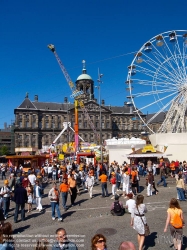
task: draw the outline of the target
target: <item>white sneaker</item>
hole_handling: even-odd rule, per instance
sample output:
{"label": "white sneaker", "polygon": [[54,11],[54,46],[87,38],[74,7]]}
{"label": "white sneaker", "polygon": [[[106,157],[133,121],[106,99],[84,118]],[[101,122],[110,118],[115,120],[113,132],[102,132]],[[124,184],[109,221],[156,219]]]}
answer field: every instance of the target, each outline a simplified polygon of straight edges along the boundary
{"label": "white sneaker", "polygon": [[114,199],[114,195],[113,197],[110,199]]}
{"label": "white sneaker", "polygon": [[55,217],[52,217],[52,220],[55,220]]}
{"label": "white sneaker", "polygon": [[58,221],[62,221],[62,218],[59,218]]}

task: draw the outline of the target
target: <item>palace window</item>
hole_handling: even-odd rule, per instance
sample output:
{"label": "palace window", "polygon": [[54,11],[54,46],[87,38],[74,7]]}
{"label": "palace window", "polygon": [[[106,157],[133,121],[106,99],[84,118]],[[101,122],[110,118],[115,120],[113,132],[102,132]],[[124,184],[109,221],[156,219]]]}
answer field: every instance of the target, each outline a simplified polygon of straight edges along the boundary
{"label": "palace window", "polygon": [[29,129],[29,121],[26,121],[26,125],[25,123],[27,129],[28,127]]}
{"label": "palace window", "polygon": [[84,122],[84,128],[87,128],[87,122]]}
{"label": "palace window", "polygon": [[36,128],[36,122],[34,120],[32,123],[32,128]]}

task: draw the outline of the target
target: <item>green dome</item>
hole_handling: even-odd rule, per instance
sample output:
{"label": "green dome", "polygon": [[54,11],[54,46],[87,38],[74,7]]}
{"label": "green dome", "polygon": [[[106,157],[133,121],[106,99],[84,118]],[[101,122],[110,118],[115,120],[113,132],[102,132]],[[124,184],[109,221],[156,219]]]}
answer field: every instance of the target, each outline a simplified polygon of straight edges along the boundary
{"label": "green dome", "polygon": [[79,80],[92,80],[92,78],[87,74],[82,74],[77,78],[77,82]]}

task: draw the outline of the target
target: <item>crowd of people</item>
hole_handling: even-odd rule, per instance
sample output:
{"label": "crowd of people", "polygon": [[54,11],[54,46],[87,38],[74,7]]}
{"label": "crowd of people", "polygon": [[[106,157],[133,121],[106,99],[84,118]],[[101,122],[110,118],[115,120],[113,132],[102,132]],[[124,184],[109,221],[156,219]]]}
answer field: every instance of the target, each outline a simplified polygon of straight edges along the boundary
{"label": "crowd of people", "polygon": [[[167,214],[168,214],[164,231],[166,232],[169,224],[170,226],[171,234],[174,239],[174,245],[176,249],[181,250],[181,243],[182,231],[184,224],[184,217],[178,201],[186,201],[187,167],[186,162],[173,161],[170,163],[161,159],[159,163],[154,163],[148,160],[146,164],[141,162],[131,165],[125,162],[120,166],[116,161],[112,162],[110,166],[98,163],[95,165],[82,162],[78,165],[76,161],[59,162],[55,161],[52,163],[45,162],[43,166],[29,169],[27,173],[23,171],[23,167],[21,165],[17,167],[12,166],[8,168],[5,163],[1,165],[1,173],[4,184],[0,191],[0,206],[3,213],[3,220],[7,221],[11,199],[15,204],[14,222],[17,223],[19,211],[21,208],[21,220],[25,221],[25,207],[27,204],[27,213],[31,213],[34,203],[38,212],[43,212],[42,199],[45,188],[48,184],[52,184],[48,194],[49,201],[51,206],[51,216],[52,220],[63,221],[63,217],[60,211],[61,204],[64,211],[76,205],[76,201],[77,195],[80,195],[82,190],[87,191],[90,199],[94,198],[93,191],[94,185],[98,185],[100,180],[101,186],[101,198],[109,197],[111,192],[113,201],[110,208],[111,214],[115,216],[122,216],[126,213],[130,214],[131,218],[130,225],[137,231],[138,237],[138,249],[142,250],[147,230],[147,223],[145,215],[147,211],[144,201],[144,197],[141,193],[141,188],[139,184],[141,177],[145,178],[145,184],[147,187],[147,197],[159,194],[158,188],[162,182],[164,187],[168,187],[166,181],[169,176],[176,179],[176,184],[177,198],[172,198]],[[102,250],[106,249],[106,238],[102,235],[97,235],[92,240],[92,249],[97,249]],[[65,229],[60,228],[56,233],[58,241],[56,245],[53,246],[53,250],[58,249],[65,249],[62,239],[66,242],[66,234]],[[127,249],[135,249],[131,242],[122,242],[119,248],[120,250]],[[180,219],[180,227],[176,227],[173,221],[176,213]],[[155,176],[161,176],[159,181],[155,184]],[[126,200],[125,207],[119,198],[120,197]],[[73,250],[78,248],[74,245],[70,244],[72,248],[66,248]],[[69,195],[71,204],[67,207],[67,201]],[[60,198],[62,201],[60,205]]]}

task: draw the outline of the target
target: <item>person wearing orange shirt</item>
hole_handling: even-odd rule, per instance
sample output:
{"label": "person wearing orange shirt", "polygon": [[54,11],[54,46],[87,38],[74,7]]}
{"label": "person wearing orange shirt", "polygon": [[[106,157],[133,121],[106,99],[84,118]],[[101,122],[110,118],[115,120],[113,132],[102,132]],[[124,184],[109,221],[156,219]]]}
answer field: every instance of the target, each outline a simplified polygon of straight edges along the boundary
{"label": "person wearing orange shirt", "polygon": [[174,178],[175,176],[175,162],[173,160],[170,165],[171,173],[171,177]]}
{"label": "person wearing orange shirt", "polygon": [[108,197],[107,182],[108,178],[104,171],[103,171],[99,178],[100,182],[101,180],[102,193],[102,197]]}
{"label": "person wearing orange shirt", "polygon": [[62,197],[62,205],[64,209],[64,211],[67,211],[66,203],[67,201],[68,193],[70,190],[69,183],[68,185],[67,178],[63,178],[63,181],[59,188],[60,193],[61,191]]}
{"label": "person wearing orange shirt", "polygon": [[131,175],[132,177],[132,191],[134,195],[136,195],[138,191],[138,175],[137,168],[136,167],[132,167]]}

